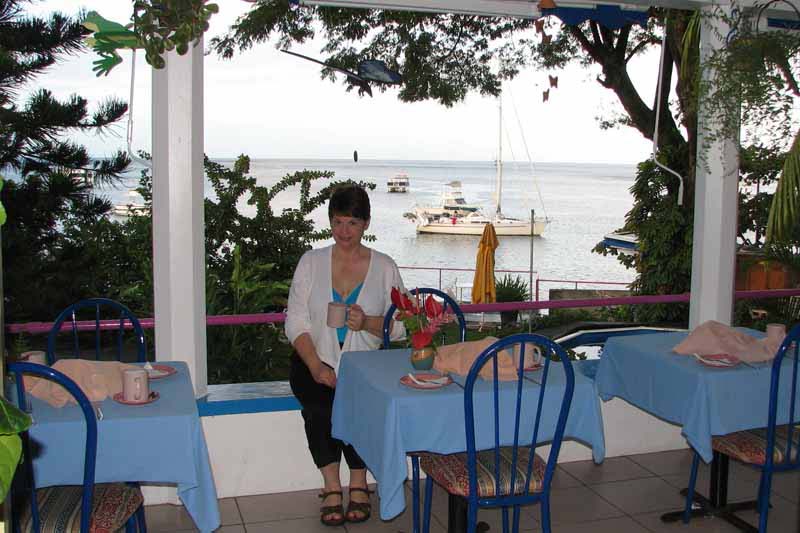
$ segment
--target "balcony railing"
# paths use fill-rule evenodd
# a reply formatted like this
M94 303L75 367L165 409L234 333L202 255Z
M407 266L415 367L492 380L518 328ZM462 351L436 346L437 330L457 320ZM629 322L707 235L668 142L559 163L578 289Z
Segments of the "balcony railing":
M690 293L682 294L633 296L606 298L574 299L541 301L514 302L483 304L465 304L460 307L464 313L493 313L505 311L515 311L593 307L602 307L624 305L663 304L689 302ZM279 323L285 321L285 313L257 313L253 314L207 316L207 326L225 326ZM800 295L800 288L794 289L761 290L753 291L736 291L734 295L735 299L758 299L781 298ZM52 322L31 322L7 325L7 331L11 333L44 334L49 332L52 326ZM78 330L94 330L96 321L88 320L75 323ZM119 320L100 321L100 329L115 329L119 327ZM155 322L153 318L139 319L144 329L154 328ZM64 324L62 330L70 331L72 324Z

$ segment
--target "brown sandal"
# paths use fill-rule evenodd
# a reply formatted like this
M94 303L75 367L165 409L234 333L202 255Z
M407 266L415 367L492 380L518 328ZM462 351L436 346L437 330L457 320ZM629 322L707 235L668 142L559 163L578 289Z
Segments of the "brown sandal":
M359 523L364 522L370 518L371 514L371 504L369 501L365 502L358 502L352 501L352 496L347 507L346 520L351 523ZM362 492L368 496L374 492L367 489L368 488L352 487L348 489L351 497L353 492ZM353 513L361 513L361 517L351 519L348 515Z
M320 508L320 520L323 525L335 527L343 525L346 520L343 506L341 503L336 505L322 506ZM336 495L343 496L342 490L334 491L323 492L318 495L323 500L329 496ZM339 515L339 518L331 518L331 515Z

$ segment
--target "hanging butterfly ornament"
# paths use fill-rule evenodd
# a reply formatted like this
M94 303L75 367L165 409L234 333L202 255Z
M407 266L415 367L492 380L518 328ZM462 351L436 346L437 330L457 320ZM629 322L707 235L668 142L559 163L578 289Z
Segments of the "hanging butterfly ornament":
M358 93L360 96L367 94L372 98L371 82L387 84L398 84L402 82L402 76L397 72L389 68L386 63L380 60L365 60L358 63L356 73L345 69L330 65L322 61L297 53L287 50L280 50L283 52L321 65L332 70L345 74L349 83L354 86L358 87Z

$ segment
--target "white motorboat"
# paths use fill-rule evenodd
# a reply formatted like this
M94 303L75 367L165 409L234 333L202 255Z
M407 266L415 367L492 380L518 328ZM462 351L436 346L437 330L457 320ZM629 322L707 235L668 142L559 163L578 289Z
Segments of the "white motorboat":
M410 181L408 176L404 173L400 173L391 178L387 182L388 192L393 193L407 193L410 186Z
M113 207L112 212L114 216L126 218L135 215L142 215L148 213L149 209L145 205L141 204L118 204Z
M130 201L126 203L117 204L113 207L111 212L113 216L120 218L127 218L134 215L143 215L149 213L149 207L142 203L142 199L138 192L131 190L128 194Z
M412 218L416 216L432 219L442 217L448 218L465 216L480 211L480 206L475 204L468 204L463 195L461 181L452 181L444 185L439 205L415 206L413 213L406 213L407 218Z

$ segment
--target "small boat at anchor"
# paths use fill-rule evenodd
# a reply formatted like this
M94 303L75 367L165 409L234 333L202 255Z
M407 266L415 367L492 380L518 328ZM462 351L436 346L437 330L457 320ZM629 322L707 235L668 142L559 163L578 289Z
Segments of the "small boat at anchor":
M393 193L407 193L410 186L410 181L408 176L404 173L400 173L391 178L387 182L388 192Z

